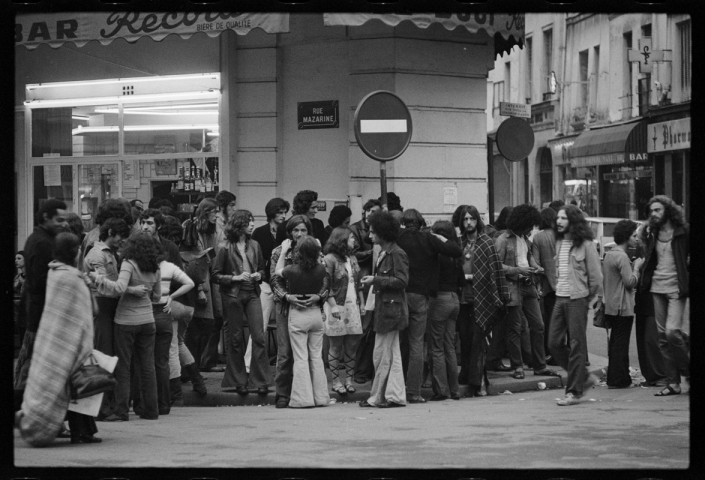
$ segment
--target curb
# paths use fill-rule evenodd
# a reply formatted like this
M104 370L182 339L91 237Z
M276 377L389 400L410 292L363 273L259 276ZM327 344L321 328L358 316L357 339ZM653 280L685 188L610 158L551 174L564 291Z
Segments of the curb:
M260 395L253 391L246 395L241 395L234 392L223 392L220 385L224 373L203 373L209 393L204 398L192 391L190 384L182 384L184 407L254 406L273 406L275 402L274 386L270 386L270 392L266 395ZM530 370L526 371L526 378L522 380L513 379L510 373L488 372L489 383L488 396L531 391L539 391L538 382L546 383L545 390L564 388L568 374L558 367L554 367L561 377L535 376ZM358 391L345 395L329 392L331 399L336 399L338 403L355 403L368 399L372 381L362 384L353 383ZM589 355L590 364L589 371L599 378L603 375L608 362L607 358L595 355ZM423 388L421 393L427 400L433 393L431 388ZM468 389L468 385L459 385L459 394L463 399Z

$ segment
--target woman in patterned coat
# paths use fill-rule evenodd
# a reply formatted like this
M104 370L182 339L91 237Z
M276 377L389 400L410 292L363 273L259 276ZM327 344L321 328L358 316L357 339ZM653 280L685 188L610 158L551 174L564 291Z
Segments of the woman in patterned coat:
M16 415L16 424L23 439L33 446L45 446L52 442L60 432L64 419L68 419L72 443L97 443L102 440L93 436L97 431L94 418L69 411L70 391L69 380L70 374L83 364L93 349L93 312L91 294L82 273L75 267L80 245L79 237L71 233L60 233L56 238L54 259L49 265L45 305L34 345L34 350L21 409Z

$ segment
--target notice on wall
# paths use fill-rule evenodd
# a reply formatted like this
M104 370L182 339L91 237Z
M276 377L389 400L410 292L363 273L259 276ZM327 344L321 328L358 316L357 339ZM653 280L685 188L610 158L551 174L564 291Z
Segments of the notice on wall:
M123 187L135 188L139 188L140 184L139 177L139 167L138 160L125 160L123 166Z
M47 187L57 186L61 186L61 182L60 165L45 165L44 168L44 186Z
M450 213L454 211L458 202L458 191L457 187L443 187L443 209L444 213Z

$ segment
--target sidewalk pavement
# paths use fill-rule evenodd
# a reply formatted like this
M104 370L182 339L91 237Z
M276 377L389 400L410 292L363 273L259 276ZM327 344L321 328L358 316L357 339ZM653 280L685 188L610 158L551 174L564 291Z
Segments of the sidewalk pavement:
M203 372L208 393L204 398L192 391L191 383L183 383L182 387L185 407L194 406L234 406L257 405L275 405L275 395L273 381L270 385L268 395L257 394L256 390L251 390L248 395L241 395L233 391L222 391L221 382L224 374L220 372ZM488 371L489 387L487 391L488 395L495 395L547 389L564 389L567 373L558 366L548 366L559 373L561 377L541 376L534 376L532 369L525 370L525 379L521 380L512 378L512 372L498 372ZM339 402L357 402L368 399L372 381L362 384L352 383L357 392L342 395L330 392L331 399L335 399ZM589 354L590 365L587 369L599 378L604 376L609 359L597 355ZM431 388L422 388L422 395L428 400L433 394ZM468 385L460 385L459 396L464 397L468 389ZM545 384L545 388L539 388L539 382ZM272 379L274 375L274 367L272 367Z

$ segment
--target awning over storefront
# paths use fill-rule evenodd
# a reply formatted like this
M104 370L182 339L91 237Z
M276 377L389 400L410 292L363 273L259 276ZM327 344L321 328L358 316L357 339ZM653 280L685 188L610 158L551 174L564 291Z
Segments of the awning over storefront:
M577 136L570 150L570 160L572 168L583 167L620 164L636 161L643 161L647 160L646 124L643 120L638 122L630 123L594 129L583 132Z
M379 20L390 26L396 26L403 21L411 21L418 27L424 29L435 23L440 24L448 30L453 30L458 27L463 27L473 34L482 31L491 37L495 38L495 53L500 54L510 51L514 45L523 46L525 14L479 13L413 13L409 14L337 13L324 13L324 26L360 26L371 20Z
M243 36L257 27L268 33L289 32L289 14L285 13L169 12L67 12L63 13L19 14L15 17L15 38L16 46L23 45L31 50L42 44L48 44L55 49L67 42L73 42L79 47L94 39L105 45L117 38L122 38L129 42L134 42L147 35L158 42L171 33L187 38L197 33L205 33L212 37L219 35L222 31L231 30Z
M563 136L547 140L547 147L550 149L554 166L570 164L570 149L573 145L577 135L573 135L569 136Z

